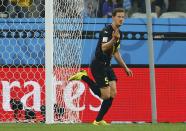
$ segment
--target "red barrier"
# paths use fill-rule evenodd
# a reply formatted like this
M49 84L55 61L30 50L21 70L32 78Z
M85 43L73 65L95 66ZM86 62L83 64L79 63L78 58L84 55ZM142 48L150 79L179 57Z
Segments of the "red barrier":
M151 122L151 112L150 89L149 68L131 68L135 76L131 78L126 76L125 72L120 68L114 68L115 71L118 78L117 87L117 95L113 102L112 108L110 109L108 113L105 117L106 120L111 121L142 121ZM11 121L13 118L13 113L10 107L9 102L11 98L18 99L22 99L22 101L25 101L25 108L30 108L34 109L37 113L37 119L42 119L42 115L40 113L40 106L45 103L44 96L45 98L45 89L44 83L45 73L43 68L1 68L0 77L0 121ZM158 120L160 122L181 122L186 121L186 68L157 68L156 71L157 102ZM83 122L90 122L94 120L97 114L98 107L100 106L100 100L93 96L85 83L86 87L81 96L80 105L81 107L85 106L85 108L80 111L80 117Z

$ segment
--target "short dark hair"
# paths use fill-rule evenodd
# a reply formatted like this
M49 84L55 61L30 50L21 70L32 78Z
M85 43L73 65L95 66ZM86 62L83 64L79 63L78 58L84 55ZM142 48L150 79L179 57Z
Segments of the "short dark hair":
M115 15L119 12L121 12L125 13L125 10L122 8L115 8L112 12L112 16L117 16Z

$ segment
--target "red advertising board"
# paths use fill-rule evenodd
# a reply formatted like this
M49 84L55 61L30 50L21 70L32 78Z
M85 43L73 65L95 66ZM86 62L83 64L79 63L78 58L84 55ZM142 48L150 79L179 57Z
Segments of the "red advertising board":
M40 112L40 106L45 103L45 84L44 86L45 73L44 68L1 68L0 77L0 121L13 121L13 111L12 111L9 103L12 98L16 99L20 99L24 104L24 109L29 108L33 109L36 113L38 119L43 119L43 118ZM105 117L106 120L111 121L132 121L136 122L140 121L151 122L151 102L150 89L149 68L132 68L134 75L133 77L127 77L123 69L119 68L115 68L114 70L118 78L117 85L117 95L113 102L113 104L107 115ZM181 122L186 121L186 68L156 68L156 82L157 104L157 114L159 122ZM98 110L101 103L99 99L92 95L87 85L83 83L85 87L81 96L80 106L84 107L80 112L80 119L84 122L90 122L94 120L97 114L97 110ZM84 68L88 71L90 76L90 71L88 68Z

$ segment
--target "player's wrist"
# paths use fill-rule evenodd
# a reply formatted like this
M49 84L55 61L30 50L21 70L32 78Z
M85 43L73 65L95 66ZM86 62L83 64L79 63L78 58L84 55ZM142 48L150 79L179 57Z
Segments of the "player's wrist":
M128 67L124 65L123 67L126 71L128 68Z

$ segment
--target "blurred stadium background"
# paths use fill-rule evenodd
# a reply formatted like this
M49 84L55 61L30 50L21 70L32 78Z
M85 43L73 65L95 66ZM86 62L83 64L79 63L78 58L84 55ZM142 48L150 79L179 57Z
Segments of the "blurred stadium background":
M0 122L4 123L25 122L45 122L45 41L44 43L45 34L45 0L0 0ZM117 7L122 7L126 9L127 13L126 19L124 24L121 28L122 34L122 40L120 52L128 65L134 73L134 78L128 78L113 59L112 63L118 79L117 87L118 93L111 109L105 119L110 122L115 123L152 123L151 107L150 84L150 77L148 56L147 33L145 7L145 0L84 0L83 22L82 39L82 44L81 67L89 72L90 75L89 65L99 37L99 32L103 27L111 22L111 11ZM110 130L117 130L126 129L130 131L137 130L156 130L169 131L177 129L181 131L186 130L184 123L186 120L186 55L186 0L151 0L151 4L153 20L154 56L155 66L157 113L157 121L160 123L173 123L175 124L143 125L114 125ZM83 107L75 115L71 112L72 117L77 117L79 122L88 123L95 119L101 101L90 92L86 84L82 83L84 87L80 96L78 107ZM63 121L66 114L63 104L57 104L54 105L55 110L55 119L58 121ZM0 130L13 128L18 130L21 128L26 129L28 125L18 124L1 124ZM82 130L85 128L93 130L92 126L88 125L72 125L73 129L77 127ZM55 125L54 130L61 130L71 127L64 125ZM65 88L61 92L57 89L56 97L60 97L60 101L64 101L62 96ZM31 129L36 130L42 127L49 128L45 125L34 126L29 125ZM107 127L103 128L95 127L99 130L107 130ZM61 3L62 8L67 4ZM61 82L57 81L58 85ZM17 109L14 109L14 104Z

